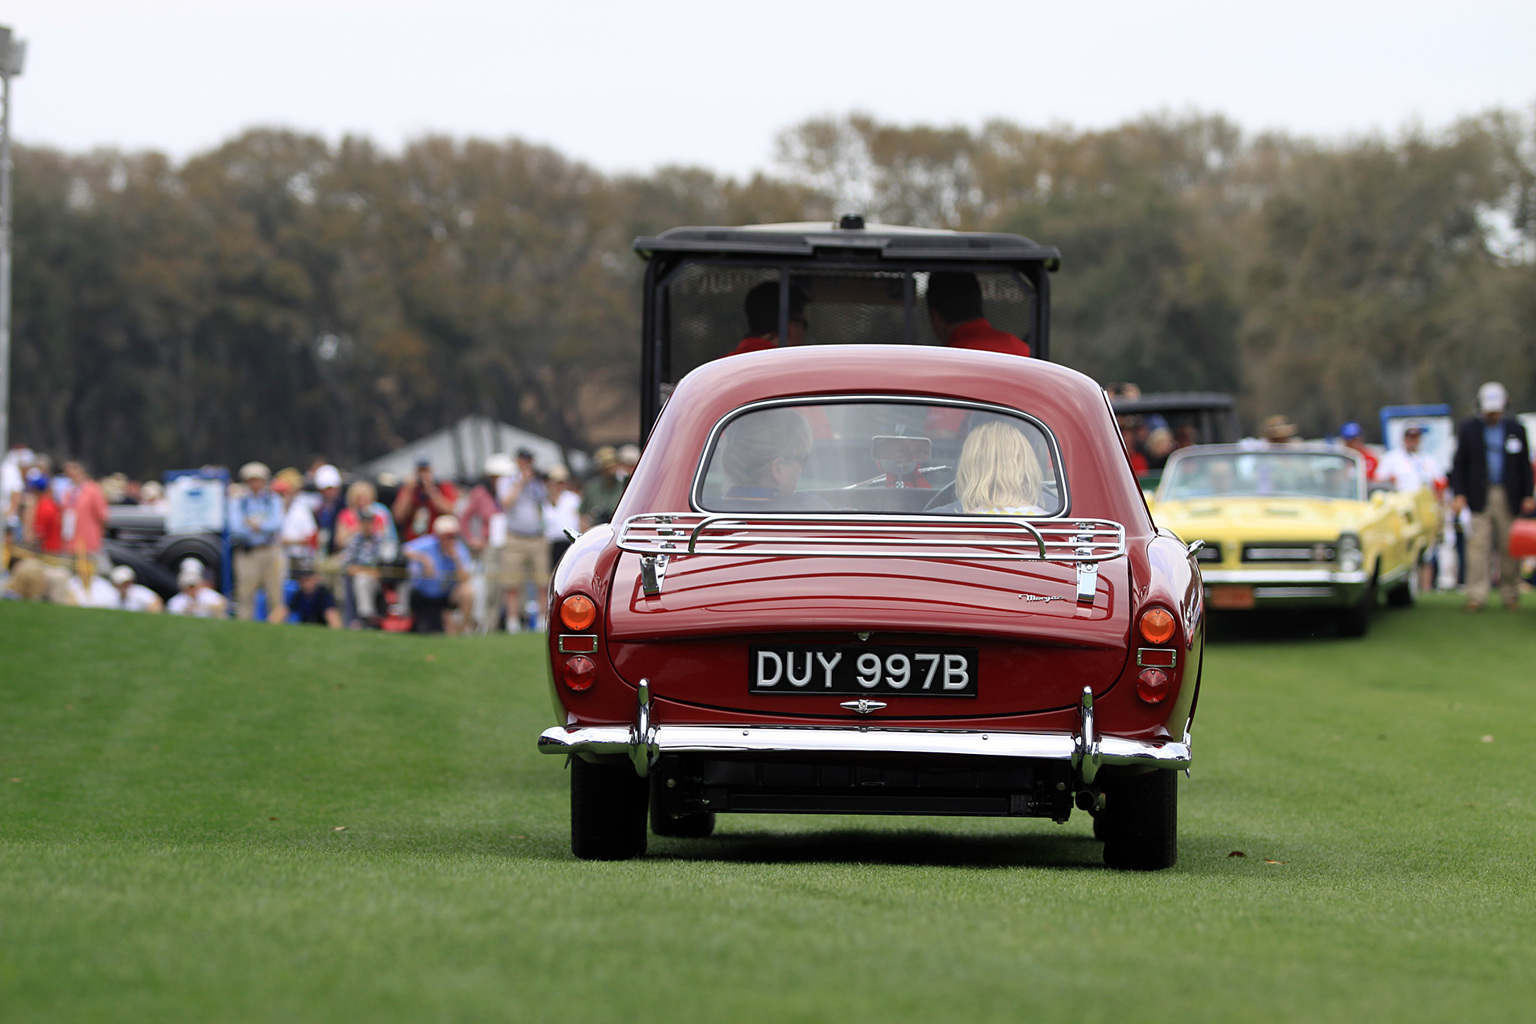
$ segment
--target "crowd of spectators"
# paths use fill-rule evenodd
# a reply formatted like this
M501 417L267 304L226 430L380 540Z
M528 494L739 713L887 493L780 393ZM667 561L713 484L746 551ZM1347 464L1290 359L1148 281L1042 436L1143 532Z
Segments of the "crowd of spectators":
M478 481L440 479L428 459L419 459L410 478L349 479L324 459L273 474L262 462L247 462L229 487L227 517L233 586L224 594L205 560L182 559L175 570L176 593L157 595L129 564L115 564L105 549L112 505L165 512L166 488L113 473L97 481L77 459L55 468L49 457L16 444L0 463L0 508L5 514L5 596L135 611L306 623L339 628L457 632L541 628L549 575L577 533L611 520L640 453L634 445L596 449L593 473L579 488L563 465L540 467L528 449L489 456ZM1458 450L1487 453L1455 464L1450 481L1439 464L1420 450L1423 425L1408 423L1399 445L1377 455L1357 421L1342 424L1336 442L1361 453L1373 484L1407 491L1429 486L1444 496L1456 535L1461 574L1470 560L1480 565L1467 580L1469 607L1482 607L1491 585L1484 561L1500 549L1512 518L1533 513L1529 469L1501 477L1499 454L1529 456L1519 421L1503 417L1504 389L1492 383L1479 391L1479 416L1461 425ZM1133 470L1144 478L1161 469L1175 450L1204 441L1190 425L1152 416L1121 416L1119 424ZM1263 421L1259 440L1275 444L1297 440L1297 428L1277 414ZM1503 601L1514 604L1508 559L1498 570ZM1109 392L1134 397L1134 385L1112 385Z
M640 453L635 445L601 447L593 454L594 474L579 487L564 465L540 467L529 450L490 455L479 480L458 482L437 477L428 458L419 459L410 478L348 479L336 466L318 458L305 471L292 466L274 473L260 461L243 464L228 487L226 516L231 585L225 594L215 565L191 556L175 564L175 593L157 594L110 542L112 506L139 506L139 511L166 513L168 493L158 482L136 482L116 474L95 480L81 462L70 461L56 471L49 457L16 444L0 463L0 508L5 514L5 597L83 606L207 617L235 616L342 628L455 633L540 628L547 622L546 594L550 573L578 532L610 520Z

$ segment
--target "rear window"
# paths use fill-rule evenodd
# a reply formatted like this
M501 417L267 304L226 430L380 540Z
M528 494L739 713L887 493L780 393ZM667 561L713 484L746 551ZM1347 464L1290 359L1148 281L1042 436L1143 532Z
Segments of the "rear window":
M1008 409L966 404L882 399L776 403L739 410L721 422L708 445L695 487L694 502L701 510L718 512L988 515L1039 517L1060 515L1067 506L1056 441L1038 421Z

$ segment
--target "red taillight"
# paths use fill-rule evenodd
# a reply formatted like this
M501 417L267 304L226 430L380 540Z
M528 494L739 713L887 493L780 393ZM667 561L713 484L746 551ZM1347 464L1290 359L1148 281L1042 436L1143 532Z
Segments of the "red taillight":
M562 669L562 679L566 686L573 691L583 691L589 688L595 680L596 666L594 661L589 657L578 655L568 659Z
M596 610L593 601L584 595L575 594L565 598L561 604L559 613L561 621L568 629L578 632L588 629L595 622Z
M1149 668L1144 670L1137 676L1136 689L1138 697L1146 703L1155 704L1162 702L1167 696L1169 691L1169 679L1166 673L1159 669Z
M1142 613L1139 624L1140 633L1150 644L1165 644L1174 636L1176 624L1173 615L1165 609L1154 607Z

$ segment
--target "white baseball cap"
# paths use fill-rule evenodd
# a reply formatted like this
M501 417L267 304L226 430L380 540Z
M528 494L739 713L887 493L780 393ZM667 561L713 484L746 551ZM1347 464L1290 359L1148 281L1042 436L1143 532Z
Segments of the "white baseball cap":
M433 524L433 533L440 535L457 534L460 530L460 522L453 514L444 514L438 516Z
M319 489L324 489L342 486L342 477L336 466L329 464L324 464L315 469L313 477L315 486Z
M113 584L120 585L126 583L133 583L136 579L136 574L134 569L127 565L117 565L112 570L110 574L110 579Z
M1484 413L1504 411L1507 403L1507 393L1502 384L1490 381L1482 385L1478 391L1478 400L1479 410Z

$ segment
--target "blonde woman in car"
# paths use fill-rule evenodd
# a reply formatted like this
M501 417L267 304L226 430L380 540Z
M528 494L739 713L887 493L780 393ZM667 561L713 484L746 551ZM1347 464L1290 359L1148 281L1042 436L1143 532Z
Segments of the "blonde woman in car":
M1021 431L1005 423L995 421L982 424L971 431L963 445L956 472L956 491L960 507L967 514L1026 516L1044 515L1045 511L1039 504L1043 481L1042 469L1030 443Z

